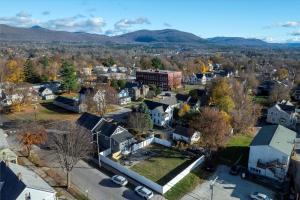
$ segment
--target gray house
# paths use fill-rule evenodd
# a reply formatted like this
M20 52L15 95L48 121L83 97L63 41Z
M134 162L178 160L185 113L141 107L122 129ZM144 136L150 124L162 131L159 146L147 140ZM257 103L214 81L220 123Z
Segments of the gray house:
M91 131L91 134L93 134L93 139L96 144L97 142L98 149L100 150L111 148L112 152L125 151L130 151L132 145L135 141L134 136L131 134L124 128L112 122L110 122L105 119L95 115L88 113L83 113L79 119L78 118L77 123L81 126L82 126Z

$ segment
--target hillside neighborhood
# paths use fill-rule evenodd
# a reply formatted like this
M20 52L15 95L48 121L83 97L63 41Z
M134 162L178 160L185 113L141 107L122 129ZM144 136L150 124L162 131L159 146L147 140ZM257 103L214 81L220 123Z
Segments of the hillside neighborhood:
M146 12L149 8L140 10L129 3L119 2L109 3L84 1L80 4L74 1L71 6L70 2L51 2L60 6L57 12L43 11L39 20L23 9L14 16L2 16L0 7L0 200L137 200L142 199L165 200L300 200L300 44L287 37L287 42L273 42L261 37L218 37L213 34L206 37L173 29L170 23L158 21L166 29L158 30L135 29L139 27L157 27L155 23L144 17L119 19L111 27L111 21L96 16L100 7L104 11L114 11L114 17L126 12ZM264 30L300 27L300 22L292 22L265 26ZM204 2L180 4L174 1L174 6L183 10L183 17L191 19L182 6L209 4ZM62 18L76 8L85 10L88 14ZM173 10L159 2L166 13L157 15L162 18ZM286 34L298 38L300 34L296 31ZM103 9L115 3L115 10ZM229 17L224 12L220 18L218 7L218 19ZM151 11L162 11L160 6ZM55 14L63 17L52 19ZM208 28L202 33L210 34ZM198 14L197 23L202 23ZM28 2L28 6L33 8L32 2ZM184 27L186 22L178 20ZM153 6L159 3L153 0ZM9 1L5 7L11 7ZM244 16L244 12L237 15Z

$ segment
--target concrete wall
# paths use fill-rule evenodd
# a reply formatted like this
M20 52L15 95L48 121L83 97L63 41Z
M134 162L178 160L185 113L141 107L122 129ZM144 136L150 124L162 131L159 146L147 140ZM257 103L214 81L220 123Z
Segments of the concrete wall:
M121 172L141 183L153 190L161 194L163 194L173 187L173 186L181 180L189 173L198 166L203 163L204 159L204 156L202 156L195 161L166 184L162 186L149 179L145 177L140 175L137 173L106 157L107 156L111 154L111 149L108 149L104 151L99 153L99 162L100 166L102 161L103 162L107 164ZM172 147L171 142L161 139L153 137L149 137L151 138L148 138L144 141L140 143L134 145L133 148L135 150L142 148L149 145L154 142L155 143L160 144L167 147Z
M203 155L191 164L185 169L176 176L174 178L164 185L162 189L163 189L163 194L165 193L181 180L194 169L198 167L199 165L203 163L205 158L204 155Z

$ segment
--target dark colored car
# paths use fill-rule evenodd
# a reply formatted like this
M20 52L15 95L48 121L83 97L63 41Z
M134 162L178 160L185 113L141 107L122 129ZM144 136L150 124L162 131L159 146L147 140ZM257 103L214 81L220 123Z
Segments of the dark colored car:
M205 168L203 169L209 172L215 172L216 170L216 166L212 164L214 163L211 162L205 162L203 167Z
M241 166L237 165L233 165L235 166L232 166L230 170L230 174L234 175L238 175L241 171Z

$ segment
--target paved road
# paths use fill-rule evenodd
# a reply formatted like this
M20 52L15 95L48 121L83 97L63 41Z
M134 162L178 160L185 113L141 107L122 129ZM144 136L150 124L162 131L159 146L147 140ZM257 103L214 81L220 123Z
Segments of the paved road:
M210 179L210 180L205 182L197 187L194 191L184 196L181 200L197 200L195 199L204 200L211 200L211 193L210 184L213 179L218 176L216 183L213 189L213 200L249 200L249 195L253 192L259 192L264 193L272 197L273 197L274 193L270 190L262 186L252 182L245 180L241 179L240 176L234 176L229 174L229 167L223 166L219 166L216 172Z

